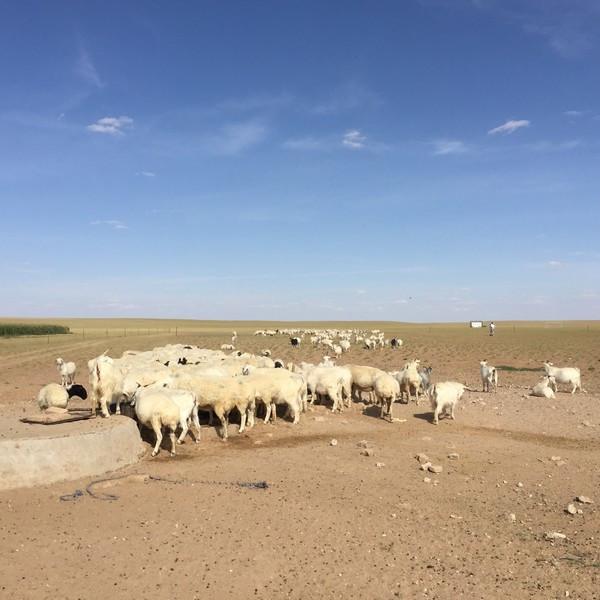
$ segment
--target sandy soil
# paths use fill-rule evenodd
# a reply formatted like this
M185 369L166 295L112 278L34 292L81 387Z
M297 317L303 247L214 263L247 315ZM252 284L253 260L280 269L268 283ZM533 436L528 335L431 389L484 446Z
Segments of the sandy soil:
M453 421L446 419L434 427L428 403L394 406L398 423L379 420L379 409L358 403L340 415L317 405L294 425L280 417L275 425L260 423L239 437L232 423L228 442L220 441L214 429L204 425L199 445L189 439L172 459L164 450L153 460L149 454L137 466L108 475L119 478L97 492L118 496L110 502L84 492L91 479L0 493L0 590L3 598L301 598L565 598L591 599L600 597L600 385L594 369L582 370L585 394L559 393L555 401L527 397L527 389L539 376L531 372L501 372L499 393L466 393ZM491 364L539 364L535 340L502 339L502 333L475 346L455 348L447 339L395 350L354 350L342 360L394 369L416 354L433 367L432 379L459 379L479 389L478 361L486 355ZM18 417L35 411L34 397L42 385L58 379L52 351L42 350L0 360L0 437L49 435L47 426L19 424ZM589 347L559 352L553 362L596 366L598 347L594 338ZM283 359L318 360L323 353L306 347L295 350L284 339L268 342ZM150 337L113 342L111 353L118 357L123 350L152 348L175 340ZM82 366L106 348L82 342L67 357ZM86 428L111 426L108 420L52 426L52 435L68 435ZM421 471L416 455L423 452L444 469L438 474ZM268 343L249 336L237 340L240 349L258 352ZM224 340L213 338L188 342L216 349ZM267 481L266 490L237 484ZM372 443L372 456L363 456L362 441ZM72 500L60 500L77 489L85 493ZM546 540L549 532L563 533L565 539ZM565 510L572 502L580 512L570 515ZM591 505L575 501L577 496L589 496Z

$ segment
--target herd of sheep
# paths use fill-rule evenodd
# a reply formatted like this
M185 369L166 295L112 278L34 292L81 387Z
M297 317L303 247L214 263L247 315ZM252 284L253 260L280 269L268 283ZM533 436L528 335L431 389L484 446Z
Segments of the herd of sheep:
M310 403L329 402L332 410L341 412L366 393L370 402L380 406L380 416L393 422L393 406L396 401L409 403L413 398L418 406L420 397L427 397L431 405L435 425L444 414L453 420L455 408L465 391L476 391L457 381L430 382L431 367L421 368L419 359L408 362L400 370L389 372L370 366L351 364L339 366L327 355L319 365L302 362L283 365L283 361L271 359L269 350L259 356L234 350L228 354L221 350L202 349L196 346L176 344L145 351L127 351L118 359L103 354L88 361L91 411L95 417L99 407L103 417L110 417L110 406L120 415L122 403L131 405L140 426L152 429L157 439L151 455L157 455L166 429L171 440L171 455L175 454L175 431L181 429L177 442L182 443L191 426L197 443L201 434L199 411L208 411L211 425L215 416L221 427L221 438L227 439L230 412L239 413L239 433L253 426L258 409L262 410L264 422L275 422L277 405L285 405L285 416L297 424ZM66 408L71 396L86 398L86 389L74 382L76 365L59 358L57 362L62 384L49 384L39 392L38 403L41 410L52 406ZM544 362L545 375L531 390L532 395L553 399L558 384L571 384L573 393L582 389L580 371L575 367L556 368L549 362ZM498 384L498 369L484 361L479 362L483 391L496 392ZM388 341L378 332L367 338L369 348L374 344L397 346L402 344L401 340ZM344 352L341 343L350 339L343 336L334 344L324 343L338 356ZM321 344L326 337L315 335L310 337L313 344ZM302 338L290 334L291 345L299 345ZM272 335L261 331L255 335Z

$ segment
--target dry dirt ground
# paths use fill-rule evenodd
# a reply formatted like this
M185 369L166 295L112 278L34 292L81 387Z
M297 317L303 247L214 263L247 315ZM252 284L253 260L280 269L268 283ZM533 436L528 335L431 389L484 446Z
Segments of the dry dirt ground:
M433 366L432 380L457 379L481 390L477 361L486 357L491 364L537 367L554 347L553 362L581 366L586 394L559 393L555 400L527 397L527 387L538 381L538 372L501 371L498 393L466 392L454 420L444 419L435 427L428 403L395 406L396 423L379 420L379 409L358 403L340 415L317 405L295 425L279 417L275 425L260 423L239 437L232 423L228 442L220 441L214 429L204 425L199 445L189 438L172 459L164 448L155 459L150 458L150 435L146 436L147 455L138 465L106 476L141 475L117 480L101 491L118 497L110 501L85 494L88 479L0 493L0 591L2 598L29 599L156 598L499 598L600 598L600 397L598 336L587 336L587 345L566 338L562 347L546 337L521 339L499 331L495 338L478 337L477 343L454 343L449 339L422 339L399 350L353 350L341 360L391 369L416 356ZM35 411L34 398L42 384L58 380L53 351L43 348L0 359L0 435L4 438L49 434L48 426L19 424L18 417ZM286 338L266 340L247 335L238 337L238 348L254 352L270 346L279 358L318 361L323 353L305 346L292 350ZM146 349L176 341L160 336L111 341L111 355L118 356L126 349ZM85 362L106 348L91 341L71 347L68 358L84 370ZM101 418L52 428L55 436L110 424ZM439 474L421 471L416 455L422 452L443 469ZM176 340L217 349L227 337ZM372 443L372 456L362 456L361 440ZM235 484L267 481L266 490ZM79 489L85 493L69 501L60 498ZM550 532L563 533L564 539L545 539ZM593 504L576 502L578 495L590 498ZM578 511L572 515L565 510L572 502Z

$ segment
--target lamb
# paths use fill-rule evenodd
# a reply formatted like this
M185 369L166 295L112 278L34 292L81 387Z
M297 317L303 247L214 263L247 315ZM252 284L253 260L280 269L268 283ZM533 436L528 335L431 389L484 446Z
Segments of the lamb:
M50 407L67 408L68 402L74 395L85 399L87 395L84 387L76 384L69 386L65 386L55 383L50 383L42 388L38 394L37 401L40 409L44 410Z
M62 385L65 386L74 383L74 378L76 370L76 364L73 362L66 362L61 358L57 358L56 361L61 377Z
M171 442L171 456L175 456L175 431L180 421L181 415L179 408L164 389L151 389L141 388L134 394L134 403L136 415L140 426L144 426L152 429L156 436L156 442L152 452L153 458L159 451L160 445L163 439L162 428L170 430L169 435Z
M493 387L493 391L497 393L498 376L498 372L497 368L489 366L488 367L486 359L479 362L480 365L482 382L483 392L490 392L490 386Z
M381 412L380 417L384 419L384 410L387 406L387 411L390 421L393 422L393 405L400 393L400 385L396 379L391 375L387 374L383 374L375 379L374 386L375 395L378 401L381 405Z
M403 343L404 342L400 339L395 337L390 340L390 344L392 348L398 348L402 347Z
M566 367L560 368L554 367L553 363L547 361L543 363L545 372L547 376L551 376L555 378L555 382L553 388L556 393L557 389L556 384L571 384L573 388L570 394L574 394L577 389L581 392L582 390L580 369L576 367Z
M339 347L341 348L343 352L347 352L349 351L351 346L350 341L349 341L346 339L342 339L339 343Z
M221 346L221 350L233 350L236 348L232 345L234 344L222 344Z
M530 393L530 396L543 397L551 399L556 397L554 391L556 385L556 381L554 376L543 376L538 382L532 389Z
M449 417L454 420L454 411L457 404L468 387L461 383L453 381L446 381L444 382L439 382L430 387L428 391L432 408L434 412L433 419L433 424L439 424L439 413L446 414L450 411Z
M110 417L109 404L116 403L116 414L120 414L120 405L123 394L123 375L114 360L106 355L106 353L87 362L90 375L89 380L91 387L91 411L92 417L96 417L96 411L99 405L103 417Z

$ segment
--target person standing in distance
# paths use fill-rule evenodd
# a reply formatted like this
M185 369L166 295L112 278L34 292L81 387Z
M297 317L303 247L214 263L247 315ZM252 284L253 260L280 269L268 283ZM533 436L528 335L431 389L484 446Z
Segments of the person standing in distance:
M488 335L493 336L494 336L495 329L495 325L494 322L491 322L489 326L490 334Z

